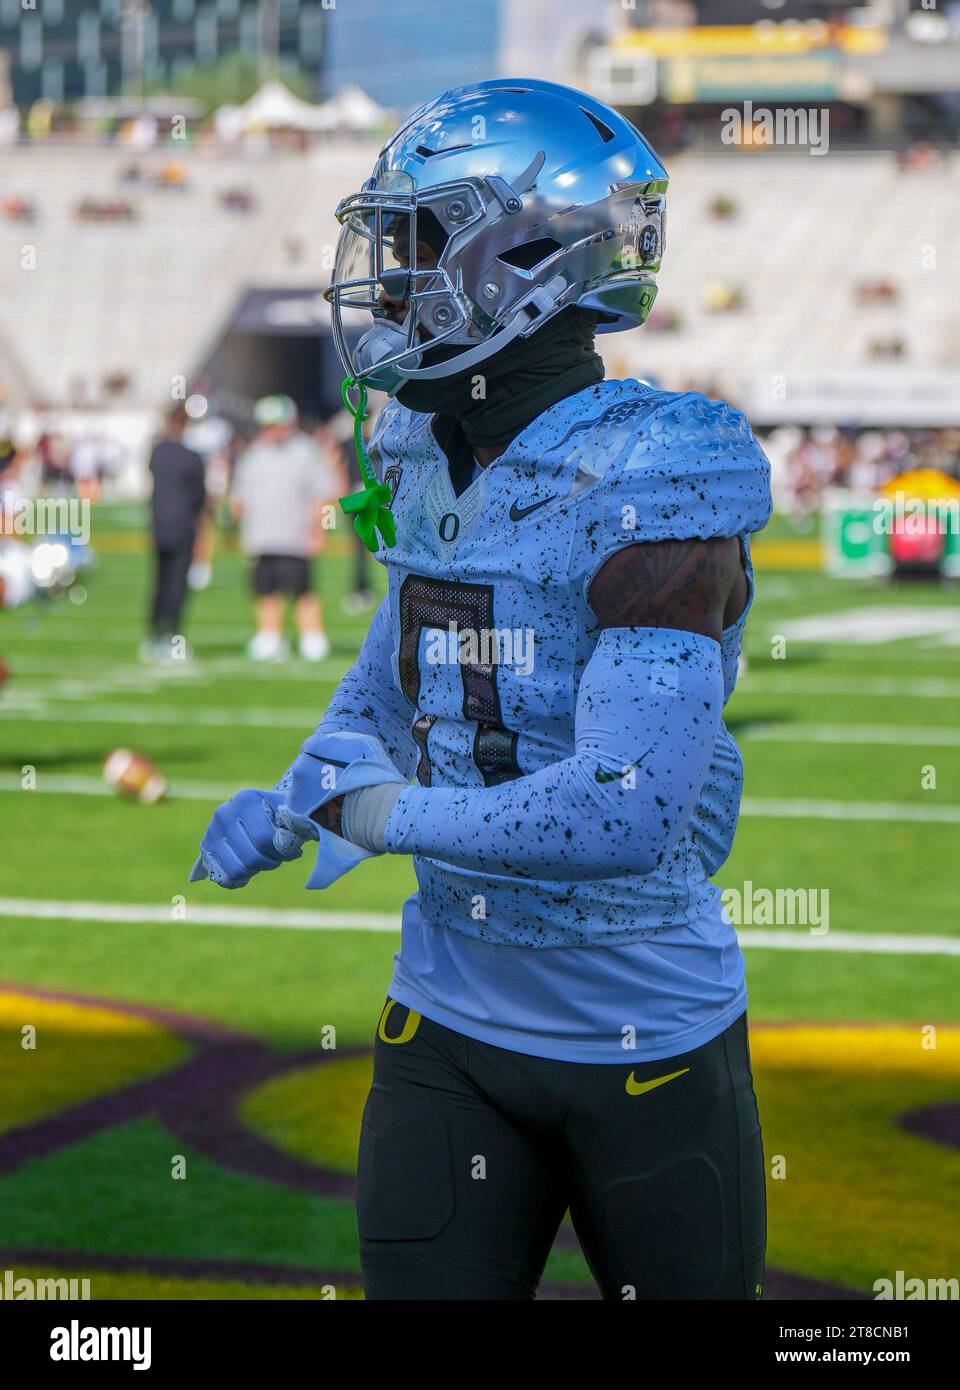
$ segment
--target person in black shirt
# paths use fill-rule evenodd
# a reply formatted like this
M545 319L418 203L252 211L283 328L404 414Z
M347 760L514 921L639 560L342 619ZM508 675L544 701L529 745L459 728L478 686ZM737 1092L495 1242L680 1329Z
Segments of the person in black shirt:
M151 524L155 561L155 578L150 620L150 637L142 650L145 657L171 656L170 637L179 632L189 570L199 522L206 504L204 465L200 455L183 444L180 440L188 419L182 405L178 405L168 415L163 432L152 450L149 466L153 481Z

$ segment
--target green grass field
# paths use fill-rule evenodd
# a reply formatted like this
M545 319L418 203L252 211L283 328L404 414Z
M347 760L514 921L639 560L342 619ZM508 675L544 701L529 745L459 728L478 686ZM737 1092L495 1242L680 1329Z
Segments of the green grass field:
M149 578L136 508L102 509L85 602L60 601L0 615L0 647L12 674L0 697L0 793L6 830L0 910L0 1270L89 1275L94 1297L357 1297L358 1267L351 1187L357 1129L369 1073L369 1048L399 936L391 924L414 880L407 861L384 859L365 864L325 895L304 895L304 863L262 876L239 895L185 881L213 805L241 785L271 785L315 722L361 639L366 620L346 617L341 602L349 561L340 534L323 562L322 586L333 653L323 665L251 666L242 655L251 617L240 558L221 553L212 587L194 598L186 627L197 653L191 662L145 667L136 659ZM756 1076L769 1168L771 1296L837 1285L867 1295L878 1277L948 1278L960 1274L955 1214L960 1183L960 942L956 861L960 823L960 606L953 589L834 580L803 564L811 545L780 526L758 553L758 596L748 633L747 669L726 714L746 757L745 814L720 886L829 890L829 932L757 923L745 934ZM100 782L102 757L118 745L146 753L170 779L170 797L147 808L114 797ZM591 1279L568 1232L552 1254L546 1277L552 1293L593 1297ZM328 914L320 930L284 919L291 912Z

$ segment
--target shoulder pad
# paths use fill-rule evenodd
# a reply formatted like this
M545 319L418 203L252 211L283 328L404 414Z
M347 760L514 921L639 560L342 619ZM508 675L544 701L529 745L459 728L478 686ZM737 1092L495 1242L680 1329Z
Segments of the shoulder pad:
M651 409L637 424L596 486L586 490L580 501L580 526L591 574L614 549L633 543L749 535L765 527L772 511L769 464L743 415L722 401L712 401L697 393L658 393L650 399Z

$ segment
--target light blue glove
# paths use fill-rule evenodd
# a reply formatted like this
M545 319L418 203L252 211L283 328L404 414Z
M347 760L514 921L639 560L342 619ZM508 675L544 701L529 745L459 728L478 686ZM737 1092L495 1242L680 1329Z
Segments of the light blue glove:
M326 888L364 859L372 856L370 852L317 825L310 817L331 799L360 788L389 783L405 786L407 780L395 767L379 740L371 735L319 729L303 743L300 754L279 784L285 793L283 803L276 809L276 825L303 839L318 838L317 861L306 885L308 889Z
M220 806L214 814L201 842L199 856L189 876L191 882L207 878L225 888L241 888L258 872L276 869L281 864L301 857L304 839L318 837L319 827L314 825L305 833L296 833L277 824L276 815L284 799L284 792L244 789Z

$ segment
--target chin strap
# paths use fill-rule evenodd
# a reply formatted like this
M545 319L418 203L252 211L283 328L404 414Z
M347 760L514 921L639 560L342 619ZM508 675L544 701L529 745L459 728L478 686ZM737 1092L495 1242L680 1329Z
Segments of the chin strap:
M378 482L368 457L361 427L367 416L367 391L363 383L347 375L341 386L341 401L354 420L354 443L364 488L339 499L344 514L353 517L355 531L365 547L374 554L379 548L377 532L386 548L396 545L396 527L390 504L392 498L390 485ZM355 387L358 394L356 408L352 403L350 393Z

